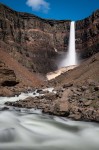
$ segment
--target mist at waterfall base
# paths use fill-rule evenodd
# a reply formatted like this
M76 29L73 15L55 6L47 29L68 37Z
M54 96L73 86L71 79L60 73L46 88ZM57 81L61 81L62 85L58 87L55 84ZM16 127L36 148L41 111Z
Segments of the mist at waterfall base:
M58 68L67 67L67 66L71 66L76 65L74 66L78 65L78 58L75 47L75 23L73 20L70 25L70 34L69 41L68 52L63 54L62 60L60 60L60 62L58 66Z

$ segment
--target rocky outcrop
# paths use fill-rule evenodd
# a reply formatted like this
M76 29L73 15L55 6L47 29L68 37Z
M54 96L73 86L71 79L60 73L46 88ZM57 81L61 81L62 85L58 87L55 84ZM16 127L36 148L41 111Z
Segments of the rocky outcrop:
M13 70L9 69L4 63L0 61L0 96L5 96L3 95L8 96L9 95L10 96L14 94L11 92L12 91L8 89L11 88L19 84L19 83L18 79L17 79L15 74Z
M19 83L16 78L16 76L13 70L11 70L5 66L6 65L2 62L0 62L0 86L8 86L8 87L17 85Z
M87 58L98 52L99 52L99 10L96 11L89 17L82 20L76 22L76 49L80 54L81 58L85 59L86 58Z

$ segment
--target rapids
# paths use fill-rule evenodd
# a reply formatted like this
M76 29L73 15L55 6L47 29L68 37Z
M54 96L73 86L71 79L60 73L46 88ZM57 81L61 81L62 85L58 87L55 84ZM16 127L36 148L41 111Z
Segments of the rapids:
M9 107L9 111L2 111L2 107L5 107L4 103L7 101L14 101L27 98L29 96L35 97L40 95L41 94L36 92L38 91L33 91L35 92L22 93L18 96L12 97L0 97L0 146L0 150L99 150L99 125L95 123L83 122L77 121L73 121L63 117L59 117L42 114L42 111L33 109L19 108ZM43 89L43 91L55 92L52 87L48 89Z
M99 150L99 127L98 125L94 123L80 122L69 120L65 118L40 114L31 113L31 110L29 113L25 112L19 112L15 111L15 112L6 111L0 113L0 150Z

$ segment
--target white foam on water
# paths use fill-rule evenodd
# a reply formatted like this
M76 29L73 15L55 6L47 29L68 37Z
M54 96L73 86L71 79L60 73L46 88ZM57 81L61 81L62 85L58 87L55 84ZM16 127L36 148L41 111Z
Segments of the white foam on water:
M0 104L1 106L4 105L5 102L13 102L26 99L26 98L31 97L35 97L45 95L43 94L39 94L41 93L37 92L37 90L34 91L25 93L21 93L21 94L17 96L18 95L11 97L0 97ZM55 89L51 87L52 88L46 88L41 90L43 91L47 91L51 93L51 92L55 93L57 92L53 90Z
M65 118L53 117L51 120L50 116L33 114L25 114L9 112L4 112L0 113L0 150L99 150L99 125L85 122L79 122L68 120L63 119Z
M99 125L97 124L92 124L92 123L72 121L63 117L59 117L46 115L41 114L41 110L39 110L31 109L31 111L25 108L22 108L20 112L16 111L1 111L0 114L0 150L99 150ZM5 97L0 97L0 103L1 107L6 101L15 101L20 99L24 99L30 96L41 95L35 91L34 92L24 93L22 93L18 96L13 97L9 97L3 98ZM48 91L50 92L54 92L54 88L43 89L43 91L49 90ZM36 113L38 114L33 114Z

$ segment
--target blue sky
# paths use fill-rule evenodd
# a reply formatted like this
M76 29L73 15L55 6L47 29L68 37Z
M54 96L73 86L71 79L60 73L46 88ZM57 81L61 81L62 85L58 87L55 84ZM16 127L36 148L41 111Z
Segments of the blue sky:
M60 20L66 19L73 20L79 20L84 18L87 17L92 14L92 12L98 9L99 9L99 0L0 0L1 3L5 4L10 7L17 11L24 12L26 12L31 13L43 18L53 19Z

